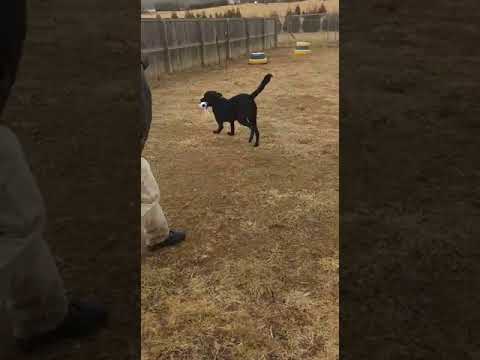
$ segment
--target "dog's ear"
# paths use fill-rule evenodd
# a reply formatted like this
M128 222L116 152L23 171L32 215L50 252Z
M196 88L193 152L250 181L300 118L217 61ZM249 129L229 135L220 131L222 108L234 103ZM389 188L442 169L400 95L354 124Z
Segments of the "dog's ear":
M214 95L219 98L223 97L223 95L222 94L218 92L214 92Z

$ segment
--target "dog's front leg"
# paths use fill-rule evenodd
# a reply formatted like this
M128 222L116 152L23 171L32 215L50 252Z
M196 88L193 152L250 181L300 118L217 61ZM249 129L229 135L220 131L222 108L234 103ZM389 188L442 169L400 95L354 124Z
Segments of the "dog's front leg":
M223 130L223 124L219 123L218 124L218 129L213 131L213 133L218 134Z
M232 121L230 122L231 130L232 131L228 132L228 135L233 136L235 135L235 128L234 121Z

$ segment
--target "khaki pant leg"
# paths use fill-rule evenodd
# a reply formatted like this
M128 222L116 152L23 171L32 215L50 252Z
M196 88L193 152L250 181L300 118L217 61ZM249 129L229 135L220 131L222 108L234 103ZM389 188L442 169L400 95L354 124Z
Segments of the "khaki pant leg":
M4 294L7 310L12 320L14 336L20 338L42 333L54 329L64 318L67 312L68 304L65 294L64 286L53 258L47 245L43 239L34 241L8 266L4 269Z
M168 236L170 231L167 219L159 203L160 197L160 190L149 165L147 159L141 158L142 172L142 185L141 189L142 193L142 208L141 229L142 255L144 252L146 247L156 245L165 240Z
M148 246L153 246L158 244L165 240L169 235L170 229L166 218L160 205L157 203L143 216L142 223L144 227L142 233L145 237L145 244Z

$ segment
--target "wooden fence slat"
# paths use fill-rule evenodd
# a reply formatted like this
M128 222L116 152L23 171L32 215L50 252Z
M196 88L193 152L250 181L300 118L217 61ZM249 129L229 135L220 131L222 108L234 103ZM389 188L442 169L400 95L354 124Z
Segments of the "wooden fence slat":
M205 66L205 41L204 26L204 22L200 20L201 21L198 21L200 36L200 42L201 60L201 65L204 66Z
M249 21L248 19L244 19L245 24L246 40L247 54L250 54L250 40L249 25Z
M262 24L263 41L263 50L267 49L266 48L266 18L264 18Z
M274 19L274 47L277 48L278 46L278 32L277 23L277 19Z
M164 44L165 58L166 72L171 73L173 69L172 70L172 65L170 51L168 41L168 36L167 25L165 21L161 21L162 26L164 35Z
M218 60L218 64L221 64L221 59L219 45L218 37L218 33L217 26L215 26L214 29L215 40L217 53Z
M226 28L225 32L226 44L226 59L229 60L230 60L231 56L230 37L230 20L228 19L227 18L225 24Z

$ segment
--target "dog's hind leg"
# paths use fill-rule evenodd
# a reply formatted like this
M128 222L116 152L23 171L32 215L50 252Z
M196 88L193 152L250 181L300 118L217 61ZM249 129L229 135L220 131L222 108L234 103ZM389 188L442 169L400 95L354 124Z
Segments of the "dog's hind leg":
M213 133L218 134L223 130L223 124L218 123L220 124L218 124L218 129L213 131Z
M250 143L253 138L253 135L254 133L256 138L254 146L257 147L259 146L259 138L260 136L257 125L257 113L255 108L254 117L253 115L250 119L251 136L250 134Z
M253 146L258 147L259 145L259 141L260 135L258 129L258 128L255 124L254 126L254 130L256 138L255 145Z
M245 119L240 119L239 122L243 125L249 128L250 130L249 143L251 143L253 139L254 134L254 130L252 124L247 116Z
M232 131L228 132L228 135L233 136L235 135L235 128L234 121L232 121L230 122L231 130Z

